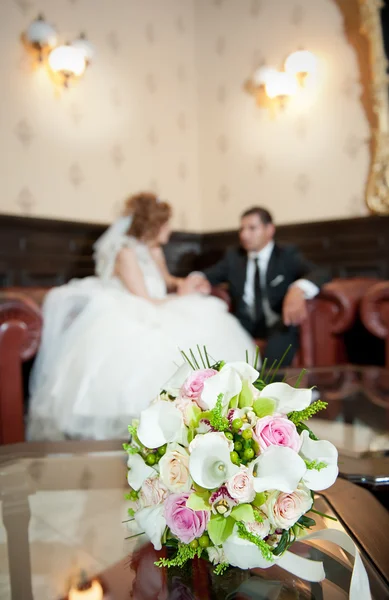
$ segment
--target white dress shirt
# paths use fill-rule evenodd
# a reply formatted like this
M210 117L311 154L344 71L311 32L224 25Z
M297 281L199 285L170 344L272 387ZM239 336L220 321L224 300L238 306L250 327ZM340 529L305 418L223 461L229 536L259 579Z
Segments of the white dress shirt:
M254 287L255 271L255 261L258 261L260 273L260 283L262 294L262 301L263 311L267 327L271 327L279 321L280 316L272 310L266 292L266 278L268 265L274 248L274 241L270 241L260 252L249 252L248 257L245 283L244 288L243 300L247 306L251 316L255 318L255 291ZM316 296L319 292L319 288L311 281L304 279L299 279L291 285L296 285L302 289L306 299L310 299Z

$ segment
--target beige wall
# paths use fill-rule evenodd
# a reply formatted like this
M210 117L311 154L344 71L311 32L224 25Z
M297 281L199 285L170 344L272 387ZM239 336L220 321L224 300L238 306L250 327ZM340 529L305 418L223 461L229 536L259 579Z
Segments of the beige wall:
M272 209L279 223L342 218L366 213L363 197L369 162L369 127L360 100L359 74L356 57L345 37L341 15L333 0L109 0L40 0L34 4L21 0L1 0L0 5L0 76L3 83L0 102L0 210L6 213L105 222L117 215L122 200L130 191L152 187L172 202L175 210L175 227L188 230L215 230L235 227L241 210L258 201ZM76 87L57 93L45 70L32 70L18 37L40 10L67 39L85 30L97 49L96 60ZM243 89L244 82L260 59L279 67L287 54L303 45L318 54L320 69L317 87L293 98L285 110L273 120Z
M234 227L242 210L251 204L260 203L271 208L278 222L283 223L340 218L365 214L364 189L369 167L369 126L359 99L359 76L356 55L345 39L341 14L332 0L214 0L197 0L196 7L197 38L203 41L197 45L197 71L199 80L200 100L199 106L201 191L203 204L203 225L208 230ZM286 56L300 47L310 49L318 56L320 69L318 83L315 88L295 96L282 113L272 120L267 110L257 107L254 98L244 91L243 85L251 70L260 62L280 68Z
M200 205L198 201L197 140L193 2L178 0L38 0L34 3L23 0L0 0L0 75L1 85L0 148L0 211L37 216L104 222L112 220L126 195L141 188L152 188L169 198L175 209L175 228L200 229ZM65 41L85 30L96 48L96 61L76 87L57 93L45 70L31 71L30 62L19 40L20 34L40 11L56 26Z

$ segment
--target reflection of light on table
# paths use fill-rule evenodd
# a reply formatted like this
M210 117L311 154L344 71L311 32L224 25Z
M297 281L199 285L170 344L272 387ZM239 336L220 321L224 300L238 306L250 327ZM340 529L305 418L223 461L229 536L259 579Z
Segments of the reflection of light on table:
M103 600L104 595L103 590L101 584L97 580L93 580L91 583L89 588L84 590L75 588L71 588L69 592L68 599L71 600Z
M389 434L383 433L378 434L374 429L362 423L347 424L342 422L324 420L317 418L310 420L310 426L319 439L326 439L334 444L341 453L345 454L350 453L353 455L367 452L383 450L389 450Z

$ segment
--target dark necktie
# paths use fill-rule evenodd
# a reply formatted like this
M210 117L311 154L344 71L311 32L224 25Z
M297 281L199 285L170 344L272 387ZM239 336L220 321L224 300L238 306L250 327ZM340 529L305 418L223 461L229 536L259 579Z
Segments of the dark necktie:
M255 259L254 291L254 296L255 300L254 305L255 310L254 313L254 318L256 323L260 322L263 318L263 313L262 294L260 278L259 259Z

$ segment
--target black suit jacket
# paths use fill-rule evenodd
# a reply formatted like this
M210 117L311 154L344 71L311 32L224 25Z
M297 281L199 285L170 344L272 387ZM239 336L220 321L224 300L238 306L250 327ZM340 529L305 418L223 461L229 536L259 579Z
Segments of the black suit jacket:
M290 285L297 280L303 278L311 281L320 288L329 278L325 270L318 269L315 265L303 257L295 246L282 246L275 244L268 265L266 277L266 292L272 310L281 316L284 298ZM213 266L205 270L204 274L212 285L227 283L232 301L234 313L246 329L251 332L253 326L243 299L245 280L246 280L247 254L242 248L234 248L227 251L223 259Z

